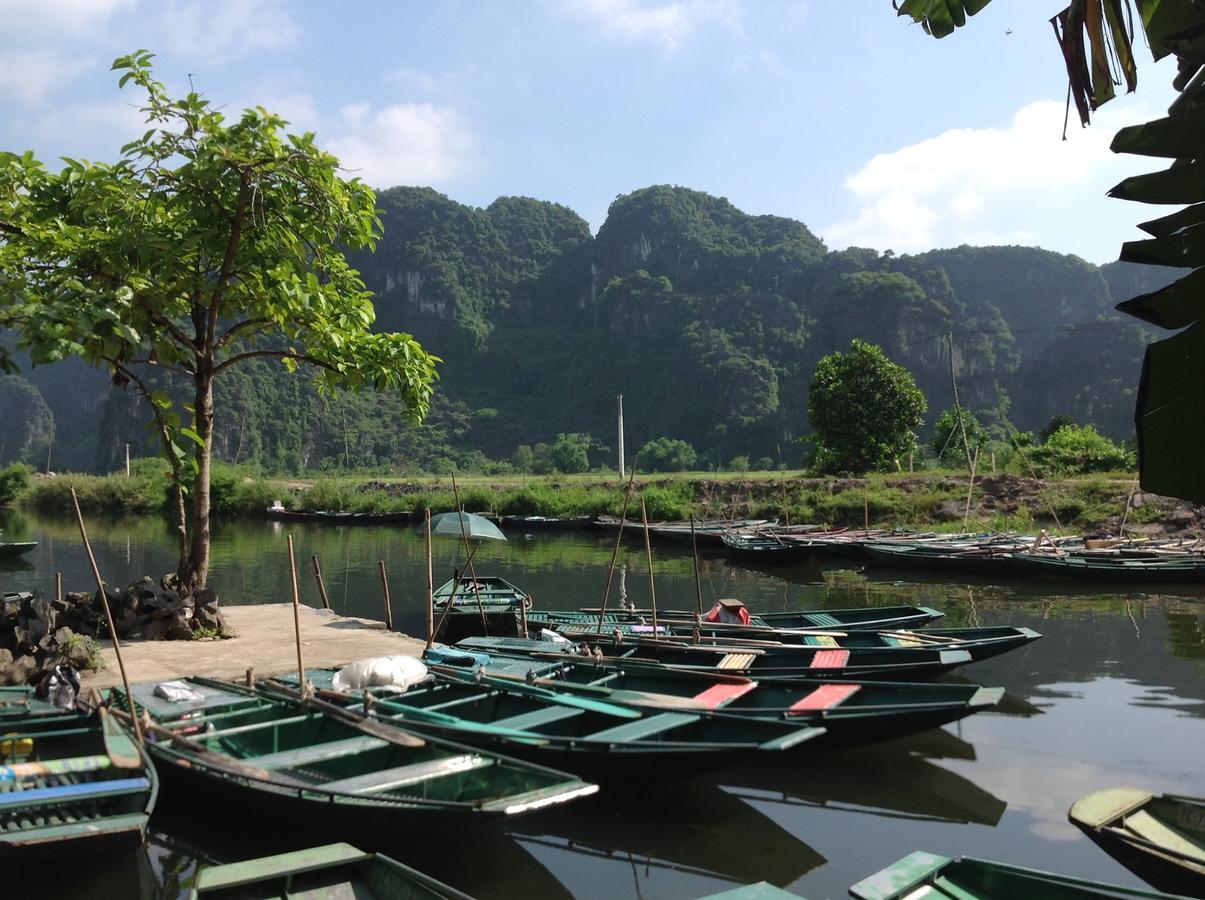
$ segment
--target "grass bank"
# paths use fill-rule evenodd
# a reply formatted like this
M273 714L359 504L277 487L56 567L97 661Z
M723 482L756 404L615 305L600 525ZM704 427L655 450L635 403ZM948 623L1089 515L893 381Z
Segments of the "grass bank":
M651 519L721 519L755 517L839 527L870 526L959 530L965 521L970 528L1006 530L1116 531L1124 515L1127 526L1154 532L1197 532L1205 523L1198 511L1177 501L1132 492L1134 475L1124 472L1041 480L1008 475L976 479L967 515L969 479L963 472L875 475L864 478L818 479L797 471L717 478L713 473L690 473L636 478L629 516L639 517L639 499L643 496ZM227 466L217 466L212 483L213 509L219 516L261 516L276 499L293 510L381 513L440 511L456 508L451 478L438 476L397 480L342 476L311 481L261 477ZM590 516L621 513L624 483L614 475L458 477L461 502L467 510L501 515ZM20 505L47 510L70 510L70 488L76 489L82 508L97 513L166 513L170 497L159 465L137 466L132 475L36 477L16 501Z

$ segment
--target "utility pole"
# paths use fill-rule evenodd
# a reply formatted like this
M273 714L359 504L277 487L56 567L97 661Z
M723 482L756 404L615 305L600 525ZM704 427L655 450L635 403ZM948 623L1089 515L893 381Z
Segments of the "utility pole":
M620 479L625 478L624 445L623 398L622 393L617 396L618 406L618 470Z

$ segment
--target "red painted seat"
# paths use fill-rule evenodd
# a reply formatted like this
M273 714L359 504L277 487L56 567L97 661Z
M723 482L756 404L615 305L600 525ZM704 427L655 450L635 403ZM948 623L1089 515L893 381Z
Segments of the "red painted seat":
M860 685L854 684L825 684L812 691L789 708L789 714L799 714L833 708L854 694L860 689Z
M733 683L718 683L697 694L694 699L704 704L707 709L716 709L742 696L757 687L757 682L752 681Z
M850 651L847 649L830 649L819 651L814 655L810 664L810 668L841 668L846 665L850 656Z

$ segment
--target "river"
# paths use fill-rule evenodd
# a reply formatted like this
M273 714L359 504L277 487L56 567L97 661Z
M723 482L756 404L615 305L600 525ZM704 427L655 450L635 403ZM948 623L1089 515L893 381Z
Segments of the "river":
M845 897L848 885L914 850L976 856L1136 887L1143 883L1090 842L1065 817L1074 799L1102 787L1130 785L1155 791L1205 796L1205 602L1198 587L1168 594L1122 593L1054 584L941 583L846 562L765 571L717 558L703 558L699 579L704 598L742 597L754 611L915 603L943 608L946 625L1003 624L1036 628L1044 639L948 676L1007 688L1002 707L925 735L857 750L737 764L704 778L607 795L466 835L383 835L380 848L480 898L690 898L763 878L807 898ZM215 522L211 582L226 604L288 601L287 533L296 541L305 604L319 605L309 557L319 555L333 609L339 613L384 618L377 560L386 562L396 628L418 635L424 622L425 543L413 528L238 521ZM284 823L240 823L228 810L220 827L197 818L197 798L162 797L146 852L91 867L68 897L181 896L199 860L225 861L339 839L335 834L296 834ZM499 574L527 589L540 606L569 609L600 604L615 538L599 530L510 536L507 542L481 545L476 571ZM53 573L62 572L66 590L86 590L91 577L73 519L9 512L0 518L7 539L40 542L24 563L0 563L0 589L53 589ZM172 534L163 519L144 517L88 521L102 574L116 585L174 569ZM695 606L693 560L685 548L654 546L656 602L666 607ZM640 606L648 603L650 586L643 545L624 541L611 603L621 589ZM456 540L435 541L436 583L446 580L462 559Z

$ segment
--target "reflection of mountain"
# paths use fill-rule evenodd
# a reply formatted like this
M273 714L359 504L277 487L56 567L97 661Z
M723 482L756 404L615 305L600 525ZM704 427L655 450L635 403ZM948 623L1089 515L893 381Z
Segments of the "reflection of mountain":
M634 869L647 879L657 870L741 884L761 880L785 886L826 862L825 858L736 797L701 778L658 787L635 795L623 792L599 795L588 807L564 806L506 827L513 838L531 852L544 848L572 853L604 863L604 870L620 872L627 878ZM586 867L579 861L573 871Z
M724 770L719 777L726 790L743 799L863 813L884 817L967 824L997 825L1006 808L1006 803L965 778L913 753L898 753L899 747L873 747L848 752L819 755L807 768L785 761L772 760L734 766Z

